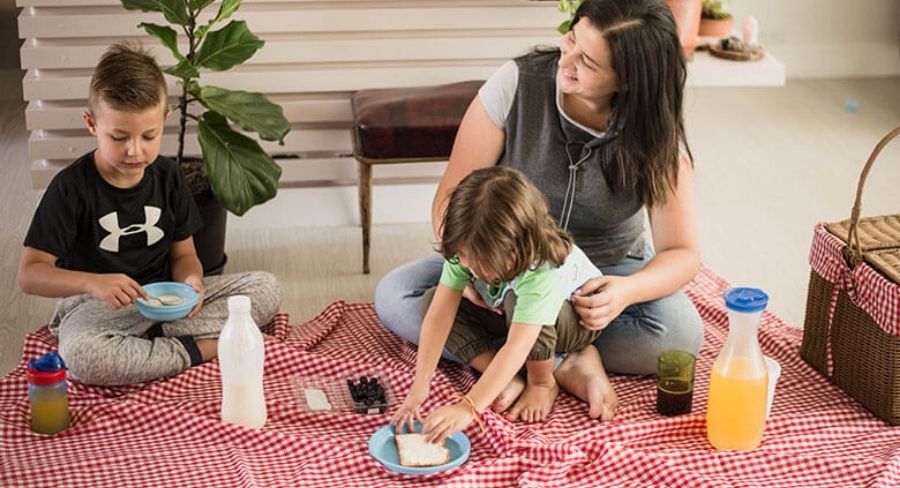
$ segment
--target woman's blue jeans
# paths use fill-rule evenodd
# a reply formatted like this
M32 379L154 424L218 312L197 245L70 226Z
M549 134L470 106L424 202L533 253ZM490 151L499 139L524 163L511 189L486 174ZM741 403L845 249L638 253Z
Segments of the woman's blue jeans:
M695 307L681 290L671 295L649 302L634 304L628 307L606 328L593 344L599 349L606 371L625 374L652 374L656 372L658 355L664 350L675 349L697 354L703 341L703 323ZM376 289L375 306L378 316L388 329L414 344L418 344L420 327L428 305L423 298L424 293L438 284L444 259L439 255L434 254L395 268L381 279ZM653 255L650 250L643 259L627 257L615 265L600 268L605 275L626 276L641 270ZM442 356L452 360L457 360L446 349Z

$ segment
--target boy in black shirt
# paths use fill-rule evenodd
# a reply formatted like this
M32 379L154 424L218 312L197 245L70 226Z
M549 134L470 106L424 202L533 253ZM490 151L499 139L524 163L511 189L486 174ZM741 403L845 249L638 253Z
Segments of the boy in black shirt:
M227 317L227 296L238 294L251 296L253 317L259 325L268 322L280 306L280 289L275 277L265 272L244 273L204 279L191 236L202 227L201 218L180 169L172 160L159 156L164 124L168 113L165 79L154 59L145 52L120 43L111 47L102 57L92 76L88 111L82 115L90 132L97 140L97 148L61 171L50 183L36 211L24 243L17 279L24 293L61 298L49 329L59 337L59 349L72 377L86 383L102 385L130 384L174 375L216 356L218 335ZM184 320L158 324L141 316L132 304L139 297L148 298L141 285L168 280L184 282L201 294L199 303Z

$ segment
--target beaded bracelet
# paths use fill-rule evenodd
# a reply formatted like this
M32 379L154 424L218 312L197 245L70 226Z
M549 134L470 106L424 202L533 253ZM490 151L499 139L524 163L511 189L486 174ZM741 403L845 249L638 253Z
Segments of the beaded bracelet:
M486 433L486 428L481 417L481 415L478 411L475 405L473 400L467 395L462 395L460 396L456 396L453 400L459 401L463 401L468 404L476 421L482 432L482 433Z

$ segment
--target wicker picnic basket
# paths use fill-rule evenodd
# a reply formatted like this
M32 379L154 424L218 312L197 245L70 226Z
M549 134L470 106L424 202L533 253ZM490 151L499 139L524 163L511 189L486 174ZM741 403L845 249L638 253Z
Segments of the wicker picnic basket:
M881 140L871 154L861 174L850 219L832 224L820 224L816 226L809 260L811 269L801 354L804 360L831 379L841 388L880 418L894 425L900 424L900 215L860 218L861 200L866 178L876 158L887 143L900 134L899 126Z

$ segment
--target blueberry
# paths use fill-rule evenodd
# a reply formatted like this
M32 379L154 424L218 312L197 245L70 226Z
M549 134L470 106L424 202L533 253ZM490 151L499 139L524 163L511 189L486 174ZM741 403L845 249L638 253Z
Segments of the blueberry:
M368 382L368 378L365 376L361 376L359 382L361 384L367 384Z

